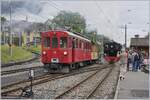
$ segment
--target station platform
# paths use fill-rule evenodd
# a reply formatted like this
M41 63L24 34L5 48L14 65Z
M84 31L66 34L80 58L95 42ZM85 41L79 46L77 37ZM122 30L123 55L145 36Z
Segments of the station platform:
M125 78L124 80L120 80L119 79L117 88L116 92L115 99L149 99L149 74L142 72L134 72L130 71L125 74Z

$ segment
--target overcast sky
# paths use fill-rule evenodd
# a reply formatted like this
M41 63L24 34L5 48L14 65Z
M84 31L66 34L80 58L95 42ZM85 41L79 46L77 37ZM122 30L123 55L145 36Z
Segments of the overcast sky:
M20 6L17 10L17 11L12 14L12 18L15 19L25 19L27 15L28 17L28 21L36 21L43 22L47 20L48 18L52 19L61 10L68 10L74 12L78 12L83 16L84 16L87 22L87 27L91 29L96 29L98 30L98 34L103 34L114 40L119 42L123 44L124 42L124 25L127 24L127 44L129 47L130 39L132 36L133 38L135 34L139 34L141 38L142 37L144 36L148 33L149 29L149 22L150 18L149 17L150 1L148 0L135 1L125 0L110 0L106 1L102 0L74 0L14 0L17 1L26 1L25 5L21 8Z

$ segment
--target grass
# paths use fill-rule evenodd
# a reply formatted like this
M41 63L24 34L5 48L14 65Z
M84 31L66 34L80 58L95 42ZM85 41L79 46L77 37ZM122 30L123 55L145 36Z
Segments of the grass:
M41 45L37 45L36 47L34 46L30 46L30 48L29 48L32 52L39 53L41 52Z
M24 46L23 48L24 48L32 52L40 54L41 50L41 45L33 46L32 45L29 47Z
M20 61L22 61L27 59L32 58L32 53L28 51L27 51L21 47L13 46L12 48L12 52L13 52L11 57L9 54L9 46L7 45L1 45L1 62L4 63L8 63L12 61L17 61L15 62Z

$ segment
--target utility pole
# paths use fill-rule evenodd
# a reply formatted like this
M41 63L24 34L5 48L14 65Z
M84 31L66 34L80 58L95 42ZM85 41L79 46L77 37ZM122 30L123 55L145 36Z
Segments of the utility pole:
M12 10L11 5L11 0L10 1L10 27L9 40L9 53L11 57L12 55L12 17L11 12L12 14L11 8Z
M127 25L125 23L125 50L127 47Z
M22 33L19 32L19 46L22 46Z
M26 22L28 22L28 16L26 16Z

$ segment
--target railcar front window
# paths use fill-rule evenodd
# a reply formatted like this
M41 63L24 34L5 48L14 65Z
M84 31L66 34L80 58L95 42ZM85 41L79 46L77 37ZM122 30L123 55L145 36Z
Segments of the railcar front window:
M65 37L61 37L60 40L60 47L63 48L67 48L67 38Z
M44 47L50 47L50 37L44 37Z
M57 37L53 37L52 40L52 48L57 48L58 46L58 41Z

